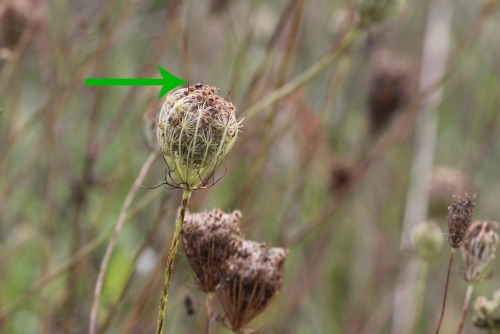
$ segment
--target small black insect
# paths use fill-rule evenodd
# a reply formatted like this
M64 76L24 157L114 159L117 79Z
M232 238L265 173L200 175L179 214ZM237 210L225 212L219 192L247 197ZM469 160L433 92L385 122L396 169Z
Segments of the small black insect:
M196 89L199 89L203 87L205 85L202 83L197 83L195 86Z
M192 315L196 312L193 298L189 293L186 293L185 297L184 295L184 304L186 311L187 315L191 316Z

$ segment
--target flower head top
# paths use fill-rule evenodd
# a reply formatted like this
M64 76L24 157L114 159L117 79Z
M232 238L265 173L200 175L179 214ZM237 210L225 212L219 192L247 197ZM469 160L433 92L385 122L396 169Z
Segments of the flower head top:
M476 204L467 197L464 200L459 197L448 208L448 218L449 238L449 242L452 248L457 248L461 246L466 236L469 226L471 222L473 210Z
M214 87L202 84L198 84L187 88L180 88L168 93L160 113L157 136L160 149L170 170L175 176L174 182L179 186L188 190L193 190L207 184L216 167L228 153L235 143L242 122L235 119L235 108L232 103L217 95L218 89Z

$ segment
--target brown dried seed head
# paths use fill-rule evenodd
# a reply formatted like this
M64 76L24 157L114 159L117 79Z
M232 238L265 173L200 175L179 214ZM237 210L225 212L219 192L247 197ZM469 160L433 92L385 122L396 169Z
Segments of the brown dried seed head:
M477 221L470 225L467 236L461 248L463 258L465 265L464 278L467 282L476 283L482 282L488 279L490 275L492 262L494 260L497 247L499 243L499 237L496 231L498 228L498 223L491 221Z
M471 222L473 211L475 204L467 196L464 200L459 197L448 208L448 218L449 238L449 242L452 248L457 248L461 246L466 236L469 226Z
M45 19L46 10L45 3L39 0L5 0L0 2L0 37L5 45L6 46L11 49L15 48L23 35L29 28L32 33L37 32Z
M188 261L194 272L200 289L205 292L213 292L227 270L227 260L236 252L241 241L241 234L238 224L242 212L225 213L219 209L215 209L209 212L199 213L194 214L186 213L185 220L182 229L182 241Z
M396 113L402 110L408 102L412 93L412 66L410 61L400 56L394 54L386 50L381 50L374 53L369 73L368 102L368 108L371 134L376 134L383 130Z
M229 260L229 266L226 275L217 288L217 297L233 330L238 331L242 329L246 324L263 311L271 302L281 288L283 282L284 268L284 264L287 254L287 250L280 248L268 248L265 243L244 240L238 250Z

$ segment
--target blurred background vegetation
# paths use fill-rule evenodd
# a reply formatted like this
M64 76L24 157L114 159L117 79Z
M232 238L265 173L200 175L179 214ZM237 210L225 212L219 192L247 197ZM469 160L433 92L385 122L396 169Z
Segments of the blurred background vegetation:
M149 155L158 151L152 120L163 104L157 98L159 87L84 87L84 77L158 77L157 64L192 84L201 82L220 87L222 96L228 95L245 121L240 139L216 174L225 176L213 187L195 192L188 208L193 212L215 209L243 211L242 228L247 238L289 249L283 289L270 307L249 326L267 333L428 333L434 331L439 314L449 253L446 213L454 195L476 194L475 219L500 220L500 80L499 14L496 1L439 0L411 1L401 10L386 10L386 1L364 1L290 0L286 1L36 0L1 0L0 13L0 333L86 333L99 265L126 197ZM165 163L157 156L134 196L105 277L98 316L100 333L154 333L165 263L181 191L162 187L151 189L165 179ZM203 294L197 290L191 271L181 250L176 262L169 300L166 328L168 333L200 333L203 322ZM410 236L413 225L433 218L442 229L443 250L433 256L428 266L415 252ZM450 290L442 333L456 331L466 287L459 255L451 270ZM491 281L478 286L474 294L490 298L500 281L497 263ZM466 333L480 333L470 321L472 309L466 320ZM213 324L211 333L230 333L220 325ZM192 300L195 314L186 311L186 300Z

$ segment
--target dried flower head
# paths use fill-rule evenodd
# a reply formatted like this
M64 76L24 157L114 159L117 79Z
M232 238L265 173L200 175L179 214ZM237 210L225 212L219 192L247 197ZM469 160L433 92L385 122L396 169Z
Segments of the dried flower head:
M205 292L213 292L227 270L227 260L237 251L238 247L241 243L241 234L238 224L241 217L241 212L225 213L219 209L215 209L209 212L192 214L186 213L185 220L182 229L182 241L188 261L194 272L200 289Z
M264 310L271 302L281 288L283 282L284 268L284 264L287 254L287 250L280 248L268 248L265 243L261 243L245 240L241 245L236 254L230 258L228 270L225 277L217 288L217 297L224 311L228 321L234 331L239 331L250 321Z
M449 242L452 248L457 248L461 246L466 236L469 226L471 222L473 211L475 204L467 196L464 200L459 197L448 207L448 218L449 238Z
M354 174L355 168L354 164L352 161L345 159L338 159L333 163L331 170L330 189L333 191L340 191L344 190L351 180Z
M440 251L442 247L443 241L443 237L439 225L432 221L428 221L417 225L413 228L412 232L412 236L413 242L420 257L425 261L429 261L435 257Z
M493 333L497 333L500 329L500 290L496 290L494 294L492 300L489 300L483 296L477 297L473 305L474 313L472 321L476 327L484 329L489 329Z
M43 1L37 0L5 0L0 3L0 25L1 37L4 43L8 48L13 49L18 43L25 32L29 29L34 32L38 29L45 19L45 7Z
M200 83L186 88L180 88L168 93L160 113L157 134L157 138L161 151L170 170L178 178L174 182L188 190L192 190L207 184L216 167L230 151L236 140L242 121L237 121L235 115L235 108L232 103L217 95L218 89L214 87L206 85Z
M376 51L372 56L369 73L368 84L368 108L371 133L377 134L386 127L396 113L401 112L410 99L414 85L413 78L411 61L388 50L382 49Z
M491 267L499 242L499 237L496 231L498 228L498 223L493 221L477 221L469 226L468 234L461 248L461 250L465 265L464 279L468 282L475 283L479 283L488 279L491 271Z

